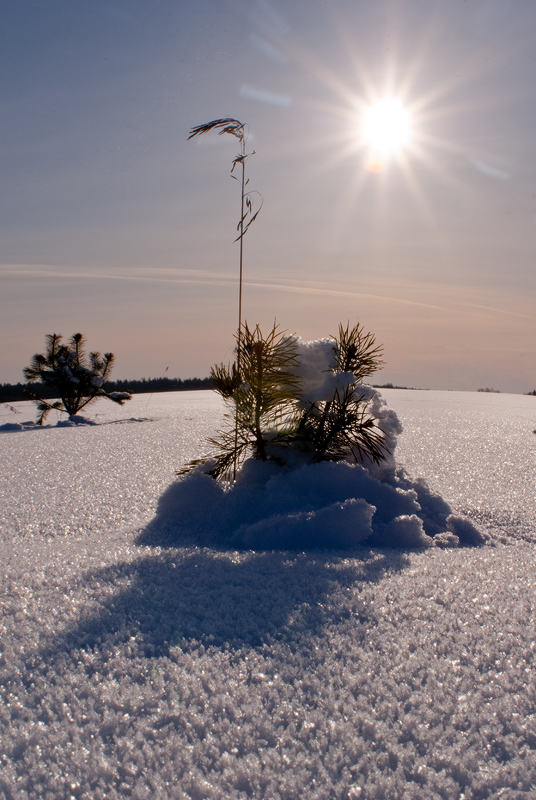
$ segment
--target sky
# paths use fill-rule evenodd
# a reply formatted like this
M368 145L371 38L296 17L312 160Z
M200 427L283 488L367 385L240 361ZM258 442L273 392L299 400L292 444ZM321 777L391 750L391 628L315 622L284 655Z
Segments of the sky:
M249 126L247 175L259 215L244 239L244 319L267 330L273 323L308 340L336 334L339 323L360 323L383 344L385 365L374 381L423 388L473 390L486 387L519 394L536 388L536 6L532 0L259 0L207 0L194 4L179 0L20 0L0 8L0 161L3 189L0 199L0 382L18 382L33 353L43 351L46 333L85 333L90 349L116 353L115 378L207 376L212 364L231 361L238 320L238 244L234 242L240 210L240 186L229 174L240 145L235 137L211 132L187 141L191 127L230 116ZM363 110L385 96L399 98L410 115L412 136L401 152L375 160L361 139Z

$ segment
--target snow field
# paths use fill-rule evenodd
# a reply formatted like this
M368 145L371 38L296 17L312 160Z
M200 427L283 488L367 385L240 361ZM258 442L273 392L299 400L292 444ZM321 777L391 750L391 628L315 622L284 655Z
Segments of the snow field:
M205 439L222 420L223 408L220 398L211 392L185 392L162 395L138 395L121 408L103 400L88 407L86 415L100 425L55 429L54 424L61 416L52 412L44 429L39 428L0 434L2 457L0 485L3 502L0 508L0 529L9 540L14 535L55 536L72 532L93 533L147 522L153 514L159 496L174 478L174 471L188 460L198 455ZM14 415L4 406L0 406L0 424L17 424L35 418L34 405L27 402L15 404L18 414Z
M400 416L407 433L400 437L396 453L397 462L403 465L413 477L424 476L432 489L439 493L456 511L482 523L483 527L507 542L517 538L536 541L536 404L533 396L458 392L382 390L384 397Z
M138 546L135 539L146 529L175 467L204 450L200 439L216 427L221 408L207 392L154 397L143 414L144 395L122 409L106 407L105 426L2 434L2 580L0 746L0 795L9 798L177 798L181 800L315 798L447 798L519 800L536 797L536 684L534 665L536 638L534 525L534 406L533 399L501 396L470 395L465 408L456 393L385 392L406 427L396 454L413 475L420 471L456 510L488 523L491 540L485 547L414 552L356 549L351 553L240 552L193 547L163 549ZM483 447L466 450L477 418ZM505 412L522 400L514 425ZM121 415L154 421L120 423ZM454 447L456 471L447 457Z

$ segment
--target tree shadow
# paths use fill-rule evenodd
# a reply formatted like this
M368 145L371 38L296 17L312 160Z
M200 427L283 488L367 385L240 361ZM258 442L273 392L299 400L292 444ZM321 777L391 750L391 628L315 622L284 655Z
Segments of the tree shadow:
M100 652L119 653L125 657L156 657L169 655L172 648L179 647L184 652L210 647L226 651L260 647L278 642L289 642L294 647L310 648L314 637L321 635L328 625L336 625L342 621L350 622L357 638L376 625L359 592L346 591L362 584L378 582L386 572L401 571L408 563L408 557L399 551L372 552L364 550L353 554L268 552L258 553L220 552L202 549L174 549L143 557L133 562L109 567L85 574L81 585L98 587L100 606L98 612L85 614L50 645L42 649L41 656L47 662L72 650L96 648ZM102 603L103 594L110 599Z
M13 422L5 423L0 425L0 434L5 433L15 433L35 431L42 431L54 429L61 429L67 427L75 427L79 429L86 427L99 427L106 425L129 424L143 422L152 422L155 418L143 417L138 418L132 417L115 420L101 421L95 421L91 419L80 418L84 422L71 422L68 420L59 420L57 423L41 425L34 421L26 421L19 423Z

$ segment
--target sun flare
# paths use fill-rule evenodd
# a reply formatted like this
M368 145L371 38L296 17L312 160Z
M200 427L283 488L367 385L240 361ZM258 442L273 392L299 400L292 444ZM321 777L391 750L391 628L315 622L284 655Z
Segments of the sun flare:
M366 109L363 114L361 132L363 142L376 154L383 156L397 153L409 142L411 133L410 116L408 111L398 99L388 98L378 101Z

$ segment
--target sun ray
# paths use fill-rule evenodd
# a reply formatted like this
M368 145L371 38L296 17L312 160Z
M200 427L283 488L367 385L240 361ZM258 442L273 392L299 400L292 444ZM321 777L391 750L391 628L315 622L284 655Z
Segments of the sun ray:
M318 192L319 186L329 187L326 199L325 230L335 248L347 245L359 247L359 236L368 231L379 244L385 238L388 207L405 195L423 232L437 244L436 258L453 258L453 245L442 216L449 194L463 205L469 197L469 170L481 170L479 156L485 152L491 154L491 175L495 162L505 164L508 156L508 170L496 168L494 174L508 177L515 166L513 154L494 153L493 141L482 137L469 140L460 131L474 129L471 125L474 116L517 100L519 96L500 96L489 88L489 78L506 64L513 54L506 41L498 43L491 62L478 50L464 60L462 70L443 69L437 58L437 45L444 33L442 13L428 14L426 24L410 32L411 50L407 44L406 18L386 18L385 37L385 57L381 66L373 52L363 48L363 38L340 16L337 32L340 52L347 62L344 70L307 47L296 37L287 37L287 55L315 78L315 92L293 99L301 108L309 111L311 125L292 153L288 147L284 158L311 156L315 166L308 170L303 192ZM405 109L409 126L395 138L375 145L362 139L362 120L367 108L389 99ZM439 202L430 202L430 184L441 190ZM330 177L335 171L340 178L338 191ZM518 44L525 47L530 38ZM332 18L338 21L335 9ZM413 213L404 207L403 213ZM308 135L315 128L316 135Z

